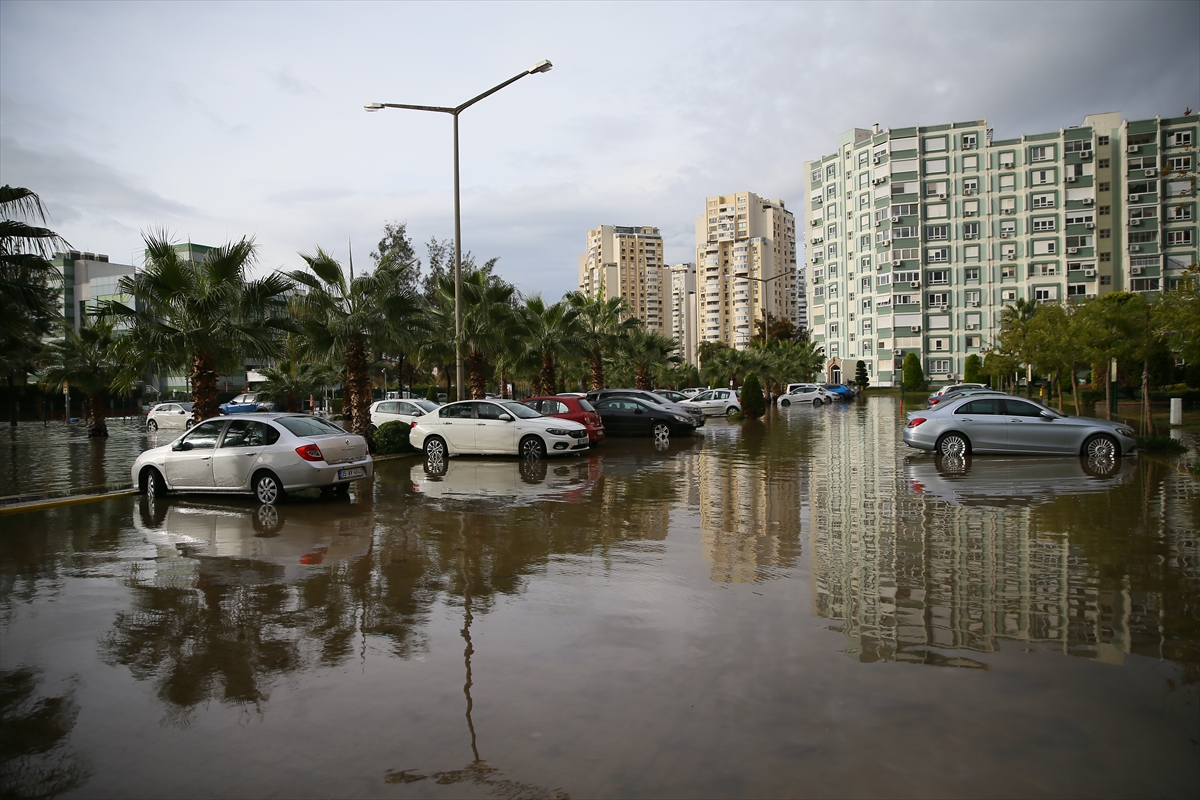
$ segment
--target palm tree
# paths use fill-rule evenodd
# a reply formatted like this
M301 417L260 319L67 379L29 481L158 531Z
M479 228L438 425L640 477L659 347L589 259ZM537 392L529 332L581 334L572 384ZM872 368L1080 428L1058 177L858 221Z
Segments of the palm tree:
M489 365L503 355L505 344L517 330L520 324L513 305L516 289L484 269L476 269L462 274L462 295L463 313L462 344L468 374L467 378L472 398L481 399L485 396ZM454 281L448 277L439 282L439 293L451 305L454 295Z
M812 381L817 373L821 371L824 363L824 350L809 338L799 341L782 341L773 346L769 351L777 366L776 373L784 380Z
M120 339L118 349L123 364L114 387L129 390L149 368L161 373L185 374L190 378L196 421L218 415L217 375L243 370L247 358L270 359L279 353L281 335L295 327L281 312L283 296L291 287L290 281L278 272L257 280L249 280L246 275L256 259L256 246L249 236L210 251L202 261L190 261L175 248L164 230L143 235L147 259L144 269L120 280L119 291L133 299L132 306L110 300L101 312L117 319L119 327L129 329Z
M86 394L88 401L88 437L106 438L108 434L104 404L108 390L118 373L120 364L116 347L115 320L111 318L84 320L77 332L70 323L63 322L61 326L62 337L48 344L42 353L41 360L44 366L39 376L39 382L45 389L52 389L67 383L76 387Z
M604 388L604 358L607 352L614 349L621 336L638 327L639 321L632 317L627 301L620 297L604 298L602 285L595 295L590 296L578 291L567 294L566 299L576 312L578 327L583 349L589 361L591 370L591 389L596 390Z
M384 262L372 272L355 276L352 269L348 275L331 255L318 247L315 254L300 254L310 269L287 272L287 276L306 291L291 298L290 306L305 336L305 350L310 357L344 365L345 406L350 431L370 440L370 407L372 399L368 355L397 345L417 307L408 276L413 265L396 261Z
M338 376L335 370L326 364L306 360L301 347L294 337L289 335L285 351L285 356L272 367L265 367L260 370L267 380L258 387L258 391L265 394L267 398L286 409L290 413L298 412L303 398L318 393L325 387L337 382Z
M558 367L561 361L569 358L579 345L579 332L576 323L577 312L565 299L547 306L539 293L527 298L521 310L522 324L522 341L529 360L535 362L539 370L535 378L533 391L535 395L550 394L557 391L558 379Z
M633 369L635 388L649 391L655 388L650 374L660 365L673 365L679 363L680 358L675 352L678 348L678 343L673 339L662 334L639 327L621 339L616 356L617 360L624 366Z

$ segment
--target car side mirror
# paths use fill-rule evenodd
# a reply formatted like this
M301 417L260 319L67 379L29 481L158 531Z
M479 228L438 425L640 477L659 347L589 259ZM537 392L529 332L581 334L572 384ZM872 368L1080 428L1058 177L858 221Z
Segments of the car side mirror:
M513 422L513 417L508 414L502 414L497 418L501 421L508 422Z
M1051 421L1056 419L1057 415L1052 412L1048 410L1044 410L1040 412L1040 417L1046 420Z
M421 410L417 409L419 410L415 410L411 416L416 417L424 416L425 412Z
M192 443L187 441L182 441L173 446L172 450L179 451L185 451L190 450L194 447Z
M639 407L637 408L636 408L634 413L638 414L642 414L643 413L643 409Z

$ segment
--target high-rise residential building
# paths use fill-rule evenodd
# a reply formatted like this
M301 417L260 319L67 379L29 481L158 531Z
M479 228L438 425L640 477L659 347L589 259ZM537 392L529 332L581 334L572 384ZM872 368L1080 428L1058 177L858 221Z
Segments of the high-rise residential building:
M705 198L705 210L696 220L696 235L699 330L700 342L720 342L740 350L750 345L755 322L768 316L786 318L796 326L807 325L802 291L803 274L797 271L794 217L781 200L765 200L750 192Z
M691 263L674 264L669 268L671 292L670 299L670 325L668 334L680 344L680 354L686 364L697 365L697 304L696 265Z
M602 289L604 298L621 297L627 301L633 315L642 321L649 330L667 335L668 273L664 263L663 242L658 228L647 226L623 226L603 225L588 232L586 252L578 257L578 285L581 292L591 296Z
M101 304L110 300L126 303L131 299L119 291L119 279L135 274L135 266L110 262L108 255L71 250L64 252L56 252L51 260L62 278L61 312L64 318L77 330L85 317L96 312Z
M1129 121L1116 112L1087 116L1079 126L996 141L985 120L895 129L854 129L840 135L836 152L805 163L808 197L807 300L814 339L826 349L826 377L833 382L853 376L855 361L864 361L875 385L898 385L902 360L909 351L917 354L929 379L939 383L961 379L965 360L995 342L1003 308L1020 300L1043 303L1090 297L1116 290L1151 292L1171 288L1197 257L1195 146L1200 116Z

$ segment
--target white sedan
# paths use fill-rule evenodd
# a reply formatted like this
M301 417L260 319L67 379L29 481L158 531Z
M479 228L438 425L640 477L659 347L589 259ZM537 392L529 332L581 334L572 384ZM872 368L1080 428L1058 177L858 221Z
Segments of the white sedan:
M832 399L828 396L828 392L823 386L816 384L794 384L788 393L780 396L776 402L781 407L786 407L796 404L806 404L815 406L832 403Z
M515 454L535 458L545 455L586 451L589 447L588 431L582 424L556 417L548 417L520 403L510 401L473 400L451 403L415 420L410 431L410 445L423 451L430 460L461 454Z
M152 496L170 491L206 493L252 493L260 503L269 504L282 500L288 492L317 487L329 491L347 491L349 482L373 476L373 462L365 440L319 418L299 414L249 413L234 417L224 416L205 420L169 444L142 452L131 468L131 481L142 493Z
M439 405L425 399L406 399L402 400L384 400L373 402L370 411L371 426L374 430L388 422L399 421L410 427L415 418L436 411Z
M700 392L682 403L684 405L698 407L704 415L726 415L741 411L741 403L739 398L733 390L727 389L714 389Z
M147 415L146 428L148 432L153 433L160 428L178 427L183 428L190 428L193 423L193 412L194 404L190 402L176 402L174 403L159 403L152 408Z

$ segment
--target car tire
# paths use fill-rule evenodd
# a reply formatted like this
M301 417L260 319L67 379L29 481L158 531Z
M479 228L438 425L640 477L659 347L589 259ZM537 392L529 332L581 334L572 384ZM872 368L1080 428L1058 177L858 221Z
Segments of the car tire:
M154 420L148 420L146 425L146 429L148 433L153 433L157 432L158 428L158 423Z
M1114 460L1121 455L1119 442L1112 437L1104 434L1097 434L1088 438L1084 443L1081 449L1081 455L1091 460Z
M657 441L665 441L670 439L670 428L668 424L664 422L658 422L653 425L652 430L653 438Z
M540 458L546 455L546 450L545 445L541 438L535 435L528 435L521 440L518 448L520 456L524 458Z
M273 504L281 502L285 499L286 493L280 480L274 473L267 470L262 470L255 475L252 481L252 489L255 499L261 504Z
M818 408L822 406L822 400L818 398L817 398L813 400L813 407Z
M430 436L425 440L423 449L427 459L432 460L443 460L448 457L448 449L445 440L437 436Z
M372 423L369 427L369 436L374 437L377 432L378 428Z
M826 395L823 402L828 405L833 403L833 398L827 395Z
M939 437L935 445L935 452L944 458L949 457L964 457L970 454L971 449L969 440L966 435L956 431L950 431Z
M786 399L782 399L780 402L780 406L783 407L788 407L792 404L791 403L790 401Z
M194 424L195 424L194 419L188 419L185 423L185 430L188 429L192 428Z
M735 406L729 406L726 411L726 416L736 413L740 413L740 409Z
M168 490L164 480L160 472L155 467L145 467L140 474L139 479L139 489L140 493L145 495L152 500L156 497L160 497L166 494Z

